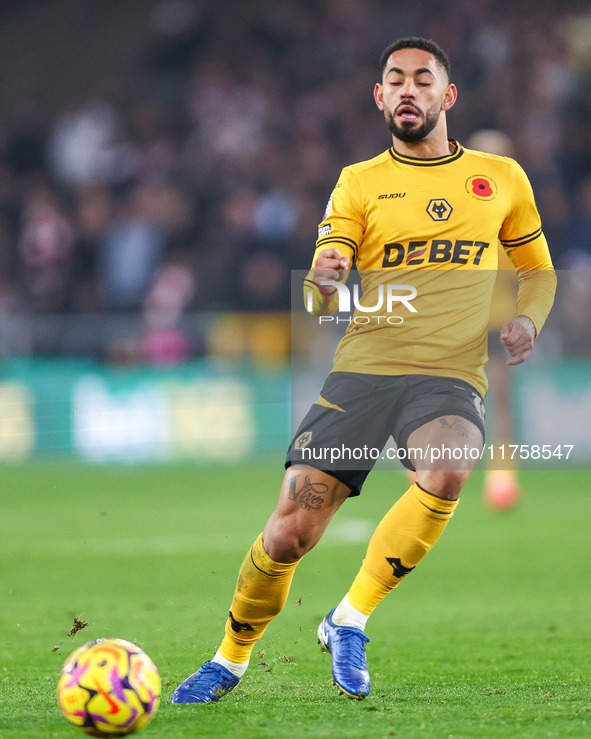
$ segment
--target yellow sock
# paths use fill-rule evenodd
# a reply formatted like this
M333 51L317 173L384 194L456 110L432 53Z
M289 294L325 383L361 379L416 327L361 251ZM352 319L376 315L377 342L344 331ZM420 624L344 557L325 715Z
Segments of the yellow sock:
M234 663L243 663L248 660L255 644L262 636L268 624L282 609L286 601L296 567L299 561L291 564L279 563L272 560L265 551L262 533L249 550L241 566L229 616L225 628L225 635L219 650L222 657Z
M370 541L365 559L348 593L349 601L353 607L368 616L372 613L376 606L418 563L436 542L453 514L458 502L439 498L424 491L415 482L388 512L379 524Z

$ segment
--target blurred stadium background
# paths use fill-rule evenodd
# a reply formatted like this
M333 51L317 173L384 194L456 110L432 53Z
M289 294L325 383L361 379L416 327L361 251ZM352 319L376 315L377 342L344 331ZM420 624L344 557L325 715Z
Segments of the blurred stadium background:
M561 270L558 302L525 375L517 369L515 389L519 442L577 443L577 460L591 459L591 64L591 10L583 0L495 0L399 3L388 0L100 0L5 0L0 3L0 343L0 461L18 462L51 456L92 461L239 460L258 452L283 451L289 435L290 365L290 270L307 270L324 205L343 165L376 155L390 144L388 132L371 99L380 51L393 39L412 34L435 39L449 54L460 97L450 116L450 134L465 144L476 132L493 129L510 137L515 156L531 178L556 266ZM540 438L539 408L545 407L545 439Z

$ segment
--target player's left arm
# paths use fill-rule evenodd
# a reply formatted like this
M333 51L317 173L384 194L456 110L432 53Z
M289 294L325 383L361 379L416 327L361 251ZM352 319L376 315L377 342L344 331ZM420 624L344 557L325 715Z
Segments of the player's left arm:
M501 328L500 335L500 341L506 348L512 358L506 361L506 365L516 365L525 361L529 356L533 350L535 341L537 334L535 326L532 320L528 317L524 315L518 315L516 318L507 323Z
M516 365L525 361L533 351L534 343L546 320L553 305L556 288L556 277L547 243L543 233L531 186L524 172L517 163L512 162L512 209L504 223L500 233L500 240L517 271L519 284L517 304L517 317L503 326L500 333L501 342L510 353L511 359L507 360L507 365Z

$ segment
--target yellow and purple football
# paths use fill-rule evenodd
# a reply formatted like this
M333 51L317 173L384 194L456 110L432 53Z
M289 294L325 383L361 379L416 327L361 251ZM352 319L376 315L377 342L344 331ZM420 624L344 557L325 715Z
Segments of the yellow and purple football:
M157 668L147 655L138 647L127 641L119 639L100 639L79 647L68 657L61 670L57 690L58 701L65 718L85 733L97 737L122 737L137 731L149 723L157 711L160 703L161 683Z

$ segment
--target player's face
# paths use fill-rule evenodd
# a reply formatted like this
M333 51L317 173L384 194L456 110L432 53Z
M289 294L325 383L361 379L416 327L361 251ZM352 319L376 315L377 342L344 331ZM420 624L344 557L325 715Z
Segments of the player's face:
M377 84L374 92L377 105L384 113L388 125L394 137L406 143L413 143L426 139L439 123L442 113L450 108L454 104L457 94L455 86L449 83L445 70L440 67L433 55L420 49L404 49L393 53L389 58L384 70L381 84Z

